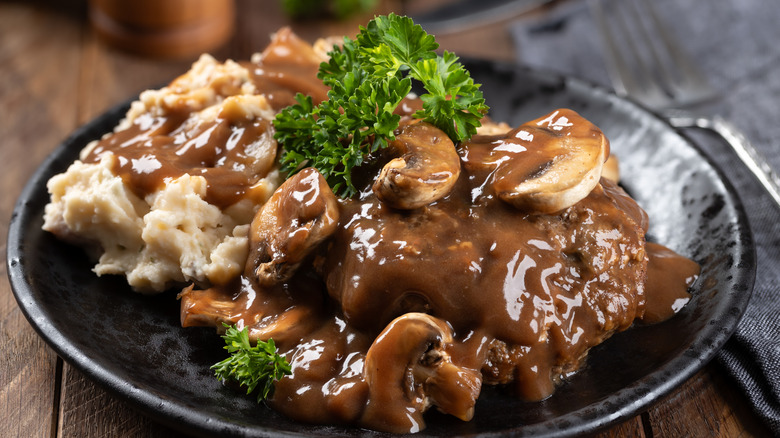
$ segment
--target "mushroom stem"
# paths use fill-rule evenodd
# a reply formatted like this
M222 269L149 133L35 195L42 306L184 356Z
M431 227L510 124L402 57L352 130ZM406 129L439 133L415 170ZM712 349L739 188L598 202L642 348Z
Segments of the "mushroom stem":
M422 382L428 400L427 404L435 406L441 411L454 416L464 421L469 421L473 418L475 399L480 394L482 378L479 372L459 367L452 363L450 356L440 350L432 349L420 360L423 365L414 368L415 382Z
M453 341L451 328L443 321L423 313L407 313L393 320L376 339L367 352L364 373L369 389L369 399L361 421L368 427L398 433L417 432L425 427L423 413L432 406L437 406L441 411L466 421L472 418L475 403L481 389L481 376L478 371L461 367L453 363L447 348Z
M250 236L250 257L248 258L246 270L248 274L256 277L259 284L269 286L288 280L300 264L318 244L335 232L339 217L338 203L335 196L322 175L315 168L306 168L291 177L276 190L268 201L257 213L251 225Z
M317 295L303 291L306 297L295 301L288 299L282 290L282 285L270 288L258 287L251 283L242 281L241 285L233 283L222 287L218 286L203 290L197 290L191 285L185 288L178 296L181 301L180 317L182 327L215 327L218 332L224 332L223 323L248 328L249 339L254 342L271 338L279 345L295 345L305 333L314 329L319 320L317 310L321 305Z

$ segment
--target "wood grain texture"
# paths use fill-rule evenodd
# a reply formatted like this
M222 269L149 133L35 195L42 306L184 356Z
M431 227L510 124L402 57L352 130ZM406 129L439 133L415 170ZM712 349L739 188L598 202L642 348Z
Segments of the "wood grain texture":
M12 295L6 272L6 232L16 198L31 173L60 140L75 128L76 88L80 42L84 27L67 14L57 10L33 8L24 4L4 4L0 5L0 119L0 145L2 152L0 163L0 219L2 263L0 270L0 408L0 437L49 437L56 428L55 404L58 396L58 359L27 322Z
M193 57L185 59L169 60L161 60L146 58L122 52L107 46L91 32L86 32L82 46L82 61L80 65L78 119L79 124L85 123L111 107L137 96L142 90L161 87L186 71L197 58Z
M771 436L769 430L760 422L756 421L755 414L751 412L746 398L734 387L733 383L727 380L715 364L711 364L686 382L682 387L665 398L647 412L646 422L652 436L661 437L692 436L737 437L760 437Z
M59 409L59 422L60 426L57 438L104 437L163 438L174 438L186 436L155 422L114 397L85 377L79 372L66 364L63 374L63 382L61 402Z
M114 50L98 39L87 25L85 0L36 1L30 2L0 2L0 181L4 190L0 200L0 247L3 257L0 276L0 437L178 437L182 435L142 415L95 384L56 357L28 324L15 302L8 283L5 260L7 227L16 198L30 174L69 132L114 105L138 94L141 90L163 84L187 70L195 58L166 60L144 58ZM702 437L769 436L767 432L747 406L744 398L713 364L709 366L646 412L597 435L601 437L666 437L687 436ZM284 17L277 1L239 0L235 36L228 44L213 53L219 59L244 59L266 47L270 34L283 25L289 25L304 38L311 40L324 35L354 34L367 17L356 17L342 24L319 19L293 23ZM464 56L479 56L513 61L515 50L503 24L440 37L442 47ZM420 7L419 2L385 1L378 12L408 12Z
M644 432L642 417L638 416L615 426L599 434L595 435L595 437L602 438L622 438L626 437L639 438L647 438Z

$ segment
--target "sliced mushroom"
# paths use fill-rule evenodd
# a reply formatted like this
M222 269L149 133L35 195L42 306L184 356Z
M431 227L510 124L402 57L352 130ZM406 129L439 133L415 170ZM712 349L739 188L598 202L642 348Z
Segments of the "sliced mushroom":
M446 349L453 340L451 329L444 321L423 313L407 313L393 320L376 339L367 352L364 371L364 376L369 388L369 399L361 422L371 428L398 433L417 432L425 427L423 413L431 406L437 406L439 410L466 421L472 418L476 401L481 389L481 377L480 372L455 365Z
M617 184L620 180L619 162L618 158L614 155L610 154L607 159L604 163L602 170L601 177L609 180Z
M319 310L323 307L321 295L316 292L316 287L303 280L298 282L292 292L286 293L281 285L266 288L258 286L244 278L227 285L218 286L203 290L198 290L191 285L183 289L178 296L181 302L180 309L180 318L182 327L215 327L220 333L225 331L223 323L247 328L249 338L252 342L273 338L277 345L294 345L305 335L315 329L322 319Z
M609 144L607 139L597 127L572 110L559 109L543 117L526 123L509 134L525 141L526 152L522 154L517 154L517 158L506 160L499 165L493 178L493 189L499 198L521 209L549 213L553 213L569 207L587 196L599 182L604 162L609 154Z
M250 234L250 252L246 269L247 273L256 277L259 284L267 286L282 282L290 278L297 267L311 252L320 243L335 231L339 217L338 202L323 176L315 168L306 168L293 176L281 185L256 215L251 225Z
M389 146L390 153L397 156L385 165L373 185L372 190L380 200L394 208L403 209L415 209L429 204L448 194L460 175L460 161L453 143L444 132L432 125L424 122L407 125Z

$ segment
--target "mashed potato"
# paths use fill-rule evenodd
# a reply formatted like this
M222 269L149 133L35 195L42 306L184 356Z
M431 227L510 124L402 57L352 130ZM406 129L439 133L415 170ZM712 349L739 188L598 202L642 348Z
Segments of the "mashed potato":
M186 175L171 181L164 189L142 200L126 188L121 178L112 174L110 161L114 158L108 155L98 164L87 164L77 161L64 173L53 177L48 184L52 202L46 206L44 229L67 239L96 244L103 251L94 270L98 275L117 274L126 275L129 285L141 292L163 291L175 282L222 283L239 274L246 259L248 225L229 215L203 200L206 188L205 178Z
M265 148L273 152L258 153L257 158L268 161L262 168L265 176L259 179L239 202L222 209L206 201L207 181L203 176L186 174L167 181L160 190L140 198L114 170L116 157L110 152L101 154L99 162L84 162L98 141L86 146L77 161L64 173L55 176L47 183L52 200L46 207L43 228L66 240L87 247L99 259L93 270L99 275L110 274L125 275L130 286L139 292L150 293L162 291L178 283L221 284L240 274L246 260L248 248L248 224L257 209L281 182L275 163L276 144L271 138L264 141L273 143ZM194 127L216 120L227 108L233 116L249 120L273 120L274 112L263 95L259 95L246 67L232 61L221 63L204 54L189 71L162 89L143 91L113 133L129 129L141 118L160 117L170 113L190 113L183 125Z

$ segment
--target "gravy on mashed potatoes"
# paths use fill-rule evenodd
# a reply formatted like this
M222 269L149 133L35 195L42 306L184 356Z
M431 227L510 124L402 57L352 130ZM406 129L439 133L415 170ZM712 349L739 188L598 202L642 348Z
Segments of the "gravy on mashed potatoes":
M98 275L111 274L125 275L130 286L141 293L157 293L181 283L221 284L237 276L243 268L248 249L248 225L256 211L281 182L277 161L277 147L271 122L278 110L294 102L294 96L299 90L322 100L328 90L315 79L319 63L326 59L327 41L321 40L314 47L300 40L287 29L281 29L265 52L255 57L263 62L220 62L204 54L189 71L162 89L143 92L114 131L87 145L76 162L64 173L53 177L47 185L52 199L46 208L43 228L66 240L84 245L99 258L94 270Z

